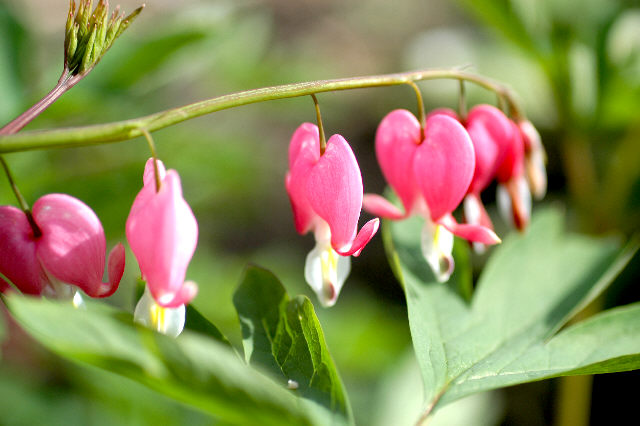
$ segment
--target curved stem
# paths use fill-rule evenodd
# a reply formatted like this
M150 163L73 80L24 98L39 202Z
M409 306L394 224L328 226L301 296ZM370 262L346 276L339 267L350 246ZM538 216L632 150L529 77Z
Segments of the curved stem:
M316 96L312 92L311 96L313 100L316 112L318 129L319 129L320 149L320 155L324 154L326 147L326 139L320 110L318 101Z
M467 116L466 93L464 80L459 80L459 98L458 113L462 121L466 123ZM502 99L499 95L497 99Z
M157 158L157 154L154 141L150 133L145 129L141 129L147 141L148 145L150 149L153 160L155 183L156 193L160 191L161 181L160 177L157 163L158 159Z
M83 78L85 76L73 75L65 68L55 87L39 101L20 115L0 129L0 135L8 135L16 133L28 124L57 100L61 96Z
M520 112L515 99L508 88L487 78L456 69L433 69L401 73L330 80L324 80L289 84L243 91L206 100L142 117L128 120L104 124L72 128L24 132L13 135L0 135L0 153L59 147L83 146L128 140L143 135L142 129L152 132L187 120L217 111L254 103L272 100L306 96L316 93L342 90L399 85L417 81L437 79L457 79L471 82L500 95L506 100L514 117L520 117Z
M0 162L4 170L10 185L22 210L23 210L31 227L35 238L39 238L42 234L42 232L39 227L36 223L34 219L28 204L20 192L14 180L11 172L3 156L0 155Z
M424 104L422 95L420 90L418 86L412 81L407 83L415 90L417 100L418 118L420 125L420 136L423 140L424 136L424 132L426 124L426 120Z

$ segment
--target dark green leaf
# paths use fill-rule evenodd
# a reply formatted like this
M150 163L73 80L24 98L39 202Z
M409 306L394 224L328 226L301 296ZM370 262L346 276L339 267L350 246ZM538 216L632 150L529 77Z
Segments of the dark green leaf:
M561 214L551 209L538 213L525 235L511 234L493 253L479 280L477 288L470 305L463 300L456 290L462 272L457 271L448 283L440 284L433 280L428 266L420 256L418 233L421 220L415 219L391 224L391 246L395 247L407 298L410 324L414 345L423 375L427 403L438 407L472 393L553 376L626 370L640 365L640 309L633 307L607 312L555 335L569 319L604 290L624 267L637 249L637 244L620 252L615 242L563 233ZM465 266L457 263L456 270Z
M297 384L297 393L302 396L318 403L336 413L335 422L351 422L351 410L347 400L345 391L325 342L323 333L311 303L306 297L300 296L290 299L281 283L270 271L250 265L246 271L243 279L233 298L242 326L244 348L247 362L265 368L276 376L281 378L283 387L291 380Z
M186 310L186 314L185 329L201 333L212 338L217 341L231 347L229 340L221 333L217 327L203 316L196 308L191 305L187 305Z
M134 379L161 393L190 406L197 408L227 423L234 424L326 424L325 411L307 401L298 399L288 391L245 364L225 345L197 334L185 332L176 340L132 324L131 315L91 302L87 309L76 309L67 304L12 295L7 299L11 312L17 320L32 336L46 347L69 359L86 363Z

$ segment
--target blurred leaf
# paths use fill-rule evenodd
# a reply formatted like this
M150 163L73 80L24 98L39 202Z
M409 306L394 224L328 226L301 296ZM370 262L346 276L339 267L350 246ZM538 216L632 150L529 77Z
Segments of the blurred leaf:
M27 44L27 33L20 22L12 15L7 7L0 4L0 58L2 58L2 66L0 66L0 93L2 93L2 102L0 102L0 126L12 119L20 113L20 109L23 105L24 89L23 84L24 78L21 67L22 57Z
M605 312L556 334L567 321L606 288L626 265L637 249L637 243L621 251L614 242L562 233L561 214L553 209L537 213L526 235L511 234L493 253L480 279L470 306L463 301L455 290L460 275L455 274L447 284L440 284L432 280L428 265L419 255L419 222L415 220L391 223L391 240L396 249L407 298L410 324L415 348L422 371L427 404L437 408L472 393L555 376L622 371L640 367L640 304ZM456 271L465 266L457 263Z
M325 342L323 333L314 311L312 303L305 296L299 296L291 300L281 283L270 271L250 265L246 271L243 279L233 298L242 326L245 355L248 362L265 368L277 376L282 377L282 383L292 380L297 383L297 393L324 406L336 413L336 421L343 423L347 421L351 422L351 410L347 400L345 391Z
M152 426L160 424L169 426L174 425L210 425L212 421L211 417L200 411L157 393L136 382L119 375L92 367L85 368L74 363L61 361L57 357L47 360L48 372L38 372L33 365L18 365L5 362L0 367L0 408L3 425L90 425L94 426L129 425Z
M193 333L185 332L176 340L132 324L131 315L92 302L86 310L76 309L67 304L12 295L8 299L8 304L17 321L38 341L51 350L74 361L83 362L136 380L156 391L232 424L326 424L326 412L319 407L298 398L260 373L247 366L226 346Z
M104 84L108 89L118 89L127 88L134 85L141 79L147 75L158 69L176 52L191 44L202 40L206 35L201 29L182 29L173 33L160 33L161 35L149 39L137 44L133 44L122 60L117 63Z
M514 9L511 1L505 0L488 0L481 2L470 0L459 0L461 4L471 11L481 20L490 27L498 31L508 39L530 54L536 54L539 49L536 43L539 43L540 37L536 40L527 32L527 28L518 13L518 9Z

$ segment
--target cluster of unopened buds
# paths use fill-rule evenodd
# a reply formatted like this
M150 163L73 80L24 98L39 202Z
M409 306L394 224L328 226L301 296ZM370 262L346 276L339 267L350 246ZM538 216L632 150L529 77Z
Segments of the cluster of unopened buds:
M324 150L320 146L318 128L309 122L301 125L293 135L289 149L289 172L286 178L286 185L293 210L296 229L301 235L313 230L317 244L307 257L304 276L324 306L334 304L350 270L349 255L358 256L377 230L379 219L370 220L356 235L357 225L362 205L371 214L392 220L400 220L416 214L425 219L421 240L422 254L439 282L447 281L455 268L452 254L454 234L472 243L476 251L483 252L486 246L501 242L479 196L495 178L499 184L497 198L500 211L507 221L523 231L529 222L532 191L536 197L543 197L546 190L545 156L538 132L528 120L511 121L499 108L488 105L477 105L463 118L451 110L436 110L427 116L424 125L408 110L395 110L384 117L377 130L375 143L376 153L383 175L402 203L403 210L379 195L363 193L361 174L353 153L346 141L339 135L331 136ZM458 223L451 213L464 201L464 223Z
M108 263L108 281L103 283L106 244L104 231L98 218L88 206L76 198L63 194L48 194L36 201L31 212L26 212L12 206L0 206L0 291L6 293L16 289L25 294L61 299L71 299L76 306L84 305L80 290L89 296L97 298L110 296L117 290L125 268L125 247L120 243L110 252ZM126 225L127 240L139 264L142 277L146 282L145 292L135 309L134 320L166 334L176 336L183 330L185 319L185 305L196 295L197 287L192 281L185 281L186 269L197 245L198 226L192 211L182 196L180 178L175 170L166 171L161 161L149 159L145 168L143 186L132 206Z

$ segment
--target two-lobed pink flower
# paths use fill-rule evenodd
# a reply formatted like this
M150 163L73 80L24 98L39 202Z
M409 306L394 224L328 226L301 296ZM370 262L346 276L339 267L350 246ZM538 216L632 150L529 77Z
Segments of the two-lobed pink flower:
M126 223L126 235L130 246L139 264L142 276L146 282L153 297L161 307L174 308L189 302L197 294L197 286L192 282L185 282L186 269L196 249L198 234L198 225L191 209L182 196L180 177L174 169L166 171L162 162L158 160L157 164L160 187L156 188L153 159L149 159L146 164L143 179L143 187L135 199Z
M56 291L60 283L76 286L92 297L106 297L111 295L117 288L124 271L125 257L124 246L120 244L116 245L109 255L108 268L108 282L102 282L104 269L106 245L104 231L98 218L88 206L75 198L64 194L48 194L37 200L33 207L33 218L43 234L36 238L24 212L12 206L0 206L0 272L25 294L57 296Z
M322 221L328 224L331 234L331 245L336 252L343 256L358 256L364 247L376 233L379 225L379 219L371 219L357 233L357 227L363 201L363 186L360 170L351 148L343 137L336 134L328 140L325 151L321 156L318 127L310 123L303 123L293 135L289 148L289 162L290 170L285 179L286 188L292 205L296 230L301 234L317 229Z
M427 118L424 135L420 131L420 124L414 115L408 111L399 109L391 112L381 121L376 134L376 154L382 171L387 181L403 203L404 213L380 195L370 194L365 195L364 202L365 209L373 214L393 219L401 219L415 213L426 217L432 222L443 226L453 233L471 241L494 244L500 241L492 230L478 225L458 224L451 214L460 203L467 192L472 180L475 168L475 153L469 135L459 122L447 114L432 114Z

